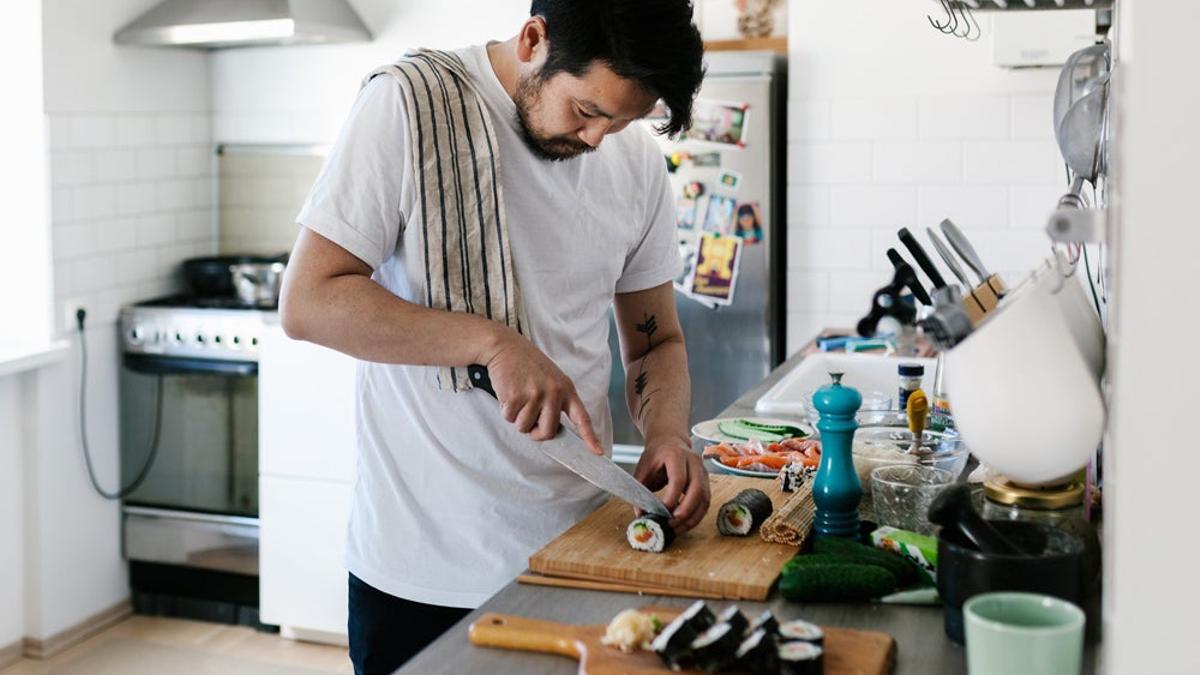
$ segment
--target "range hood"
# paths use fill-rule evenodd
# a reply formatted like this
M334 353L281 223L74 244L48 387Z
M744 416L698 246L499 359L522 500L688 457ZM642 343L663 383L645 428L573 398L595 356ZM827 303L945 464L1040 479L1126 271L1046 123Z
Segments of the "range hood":
M313 44L360 41L370 41L373 37L347 0L163 0L148 11L115 33L114 40L117 44L212 49L251 46Z

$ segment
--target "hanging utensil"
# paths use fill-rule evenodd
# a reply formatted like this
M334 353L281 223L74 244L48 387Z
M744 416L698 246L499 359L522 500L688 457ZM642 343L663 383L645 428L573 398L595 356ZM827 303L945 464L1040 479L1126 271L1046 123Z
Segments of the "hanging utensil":
M926 227L927 235L934 248L950 270L963 285L964 289L970 289L972 285L962 268L953 254L932 228Z

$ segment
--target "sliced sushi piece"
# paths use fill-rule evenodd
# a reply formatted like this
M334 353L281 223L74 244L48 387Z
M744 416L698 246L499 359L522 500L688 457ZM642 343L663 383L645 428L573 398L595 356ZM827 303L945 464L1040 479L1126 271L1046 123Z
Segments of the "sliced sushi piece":
M690 625L697 635L703 632L717 622L714 614L703 600L697 600L684 611L680 616L684 621Z
M792 620L779 625L779 637L782 642L806 642L823 647L824 639L824 631L820 626L803 620Z
M694 614L688 615L694 606L687 612L683 613L662 629L651 644L651 649L669 667L677 670L690 664L691 650L691 645L699 634L692 624L695 618ZM706 612L708 607L703 607Z
M751 488L742 491L732 499L720 507L717 518L717 524L719 532L724 535L745 536L749 534L772 514L773 508L770 498L761 490Z
M769 636L774 637L778 636L779 628L779 623L770 610L766 610L753 620L747 630L748 635L760 630L764 630Z
M695 665L709 673L724 670L734 662L737 650L742 640L742 634L734 630L733 626L727 623L719 623L712 626L693 641L691 646L692 658Z
M729 623L739 636L744 636L749 626L749 621L736 605L730 605L717 616L717 623Z
M675 533L669 524L666 517L648 514L634 519L627 527L626 535L629 545L635 550L659 553L666 549L675 538Z
M776 645L771 635L762 628L753 632L741 642L735 655L735 666L737 670L753 675L766 674L773 674L778 672L778 653Z
M821 675L823 671L823 648L807 642L786 642L779 645L778 650L779 673L783 675Z
M792 461L782 468L778 475L780 483L780 487L783 492L792 492L798 489L815 477L817 467L807 466L802 461Z

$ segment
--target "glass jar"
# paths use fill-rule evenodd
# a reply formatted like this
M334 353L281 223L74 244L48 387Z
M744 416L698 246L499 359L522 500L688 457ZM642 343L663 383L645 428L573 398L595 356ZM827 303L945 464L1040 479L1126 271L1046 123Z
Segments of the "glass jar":
M1084 504L1085 490L1082 479L1074 479L1061 485L1042 487L1027 487L1016 485L1002 478L992 478L984 483L984 498L981 511L984 519L1018 521L1040 523L1077 536L1084 544L1085 571L1098 574L1100 561L1100 542L1095 526L1087 520Z
M910 395L921 388L924 374L924 366L920 364L907 363L903 363L898 366L899 384L898 409L901 413L906 412L907 402Z

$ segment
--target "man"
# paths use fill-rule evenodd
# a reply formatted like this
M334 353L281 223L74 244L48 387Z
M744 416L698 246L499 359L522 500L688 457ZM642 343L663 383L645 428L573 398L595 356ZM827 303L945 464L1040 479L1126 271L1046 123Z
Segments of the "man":
M700 458L689 450L690 383L671 281L679 267L672 198L662 154L638 119L649 114L661 98L671 114L658 130L671 134L686 128L702 74L702 44L687 0L533 0L531 15L513 39L453 52L426 52L367 81L300 215L301 231L290 260L281 299L281 317L286 333L358 357L358 462L346 557L349 573L350 649L356 672L389 672L512 579L534 551L603 502L605 495L543 454L537 443L555 436L563 413L594 452L610 450L608 309L614 306L627 379L628 404L646 442L635 476L660 494L680 532L695 526L709 506L708 480ZM455 232L491 235L485 205L498 206L499 256L467 254L471 238ZM499 400L474 390L460 378L470 364L486 365ZM476 285L481 277L504 280L504 293L488 287L486 311L456 284ZM496 195L489 195L485 180L491 158L499 161ZM471 121L471 93L477 94L481 120ZM416 109L427 102L447 116Z

